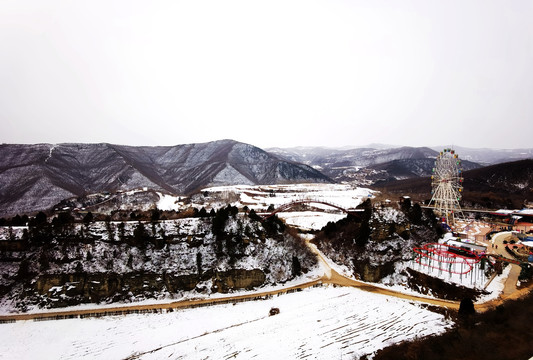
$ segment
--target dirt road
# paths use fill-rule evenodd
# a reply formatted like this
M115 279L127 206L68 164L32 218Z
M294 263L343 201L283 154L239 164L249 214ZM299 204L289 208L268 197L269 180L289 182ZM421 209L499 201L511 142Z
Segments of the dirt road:
M325 270L325 274L322 280L324 284L330 284L348 287L354 287L365 291L383 295L390 296L423 303L457 310L459 307L459 302L455 301L428 298L421 296L412 295L403 293L393 290L363 282L355 280L340 274L331 267L323 255L314 244L307 242L307 244L311 250L313 252L317 255L322 265Z
M351 279L340 274L331 267L315 245L308 243L309 248L318 256L325 273L321 278L301 284L272 291L256 292L241 295L216 298L185 300L162 304L136 305L118 307L89 309L66 311L57 311L42 313L21 314L0 316L0 322L24 320L55 319L74 317L94 317L110 315L118 315L131 313L180 309L260 299L287 293L323 284L330 284L339 286L352 287L377 294L405 299L411 301L457 310L460 302L401 293L397 291ZM496 307L507 300L516 299L528 293L531 288L516 289L516 282L514 275L506 281L506 289L499 298L485 303L475 305L477 311L483 312ZM502 234L494 237L498 243L498 250L506 251L499 244L506 237ZM512 265L511 273L516 274L515 266L520 270L519 266Z

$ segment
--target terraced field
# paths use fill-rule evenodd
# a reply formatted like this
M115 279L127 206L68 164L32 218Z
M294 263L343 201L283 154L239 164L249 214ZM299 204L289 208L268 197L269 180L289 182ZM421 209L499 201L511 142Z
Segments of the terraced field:
M431 312L406 300L370 293L353 288L328 287L310 289L265 300L192 309L184 309L166 313L119 316L39 322L25 321L2 325L2 331L10 333L9 340L5 337L0 337L0 345L3 354L9 354L11 359L37 358L45 352L53 358L62 359L90 358L95 359L252 359L291 358L295 359L357 357L371 353L392 343L441 332L452 324L441 315ZM279 315L269 316L269 310L274 307L280 310Z

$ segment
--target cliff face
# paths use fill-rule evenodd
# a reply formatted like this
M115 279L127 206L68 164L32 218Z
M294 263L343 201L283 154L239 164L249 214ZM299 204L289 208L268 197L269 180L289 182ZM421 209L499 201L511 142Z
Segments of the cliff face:
M156 294L170 293L175 294L194 291L196 293L226 293L232 290L251 290L264 284L266 280L266 274L261 269L231 269L227 271L215 272L209 270L201 274L178 275L168 274L163 271L159 273L132 272L123 274L109 273L97 273L43 274L36 279L34 286L27 289L30 293L34 290L34 296L39 298L39 305L43 307L59 308L84 303L98 303L102 301L128 301L136 297L150 297ZM211 280L212 286L208 288L202 284Z
M391 207L375 208L367 207L364 214L359 218L347 218L335 223L328 223L317 236L314 240L319 248L327 257L351 270L354 277L370 282L377 282L395 272L395 263L412 259L412 248L423 243L437 241L439 234L432 214L423 212L417 204L411 206L410 202L398 209Z
M167 147L137 147L106 144L76 144L0 145L0 216L7 216L47 209L64 199L89 193L104 192L112 192L144 187L182 195L186 195L198 189L212 185L261 184L272 184L298 182L332 182L329 178L309 166L282 160L254 146L230 140L224 140L207 143L182 145Z
M234 207L231 212L221 209L213 216L187 218L154 222L95 222L87 224L65 224L61 226L48 223L32 226L24 230L25 248L4 248L0 255L0 307L24 310L34 307L59 307L94 302L129 302L152 298L180 298L188 295L198 296L257 288L267 284L274 284L287 281L307 272L317 264L316 256L308 249L303 240L287 233L278 219L263 223L238 212Z

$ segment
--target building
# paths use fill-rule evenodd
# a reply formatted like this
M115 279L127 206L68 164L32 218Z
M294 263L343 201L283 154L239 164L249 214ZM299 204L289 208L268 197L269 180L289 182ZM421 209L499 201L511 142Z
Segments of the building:
M478 245L471 243L462 242L457 240L451 239L446 242L447 245L452 246L458 248L467 250L478 255L482 254L486 252L487 248L486 246Z
M523 209L513 213L511 219L511 223L514 230L520 233L526 233L533 232L533 209Z

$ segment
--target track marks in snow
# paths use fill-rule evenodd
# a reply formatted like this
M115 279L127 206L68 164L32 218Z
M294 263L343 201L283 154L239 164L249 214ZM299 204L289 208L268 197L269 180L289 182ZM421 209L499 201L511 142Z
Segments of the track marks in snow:
M365 292L354 288L328 287L309 289L265 300L181 310L170 313L133 315L88 319L73 319L44 322L17 322L2 325L4 331L13 335L8 339L0 339L0 346L6 354L20 354L20 358L37 358L45 353L59 359L167 359L261 359L284 358L299 359L361 357L393 343L444 331L450 324L442 315L431 312L407 301ZM280 313L274 316L267 316L272 307L280 308ZM31 339L32 346L26 346Z
M281 314L271 317L266 317L253 322L239 324L239 330L234 325L205 335L194 348L195 353L181 347L193 359L210 359L221 358L228 359L275 358L279 357L301 359L334 357L351 354L358 356L369 354L389 344L422 335L428 335L435 332L435 323L443 327L447 325L441 315L435 314L402 300L388 302L381 297L351 289L347 291L329 288L338 294L330 297L316 297L310 301L297 294L302 300L298 305L288 309L280 305ZM140 357L147 360L156 357ZM218 347L219 351L213 351L213 347Z

